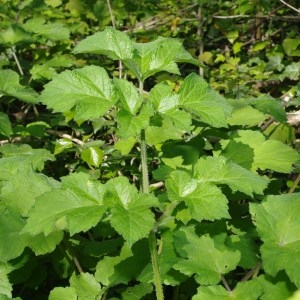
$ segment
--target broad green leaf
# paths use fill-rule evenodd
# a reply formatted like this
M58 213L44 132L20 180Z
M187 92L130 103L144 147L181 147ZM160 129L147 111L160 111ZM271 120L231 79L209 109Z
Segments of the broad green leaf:
M182 130L175 127L170 120L165 119L162 124L161 126L148 126L146 129L146 138L147 144L153 145L157 145L162 143L168 140L180 140L182 135Z
M297 49L300 44L300 39L287 38L283 41L282 45L287 55L292 56L298 53L297 50Z
M275 99L270 96L266 95L263 95L259 97L254 99L247 99L247 102L252 105L263 113L271 115L276 121L284 123L287 119L285 110L281 102L281 100Z
M81 159L91 166L98 167L99 167L102 161L104 154L104 152L100 149L97 147L87 147L89 148L85 148L81 153Z
M235 107L233 111L231 116L227 119L229 125L233 126L237 125L246 126L256 126L260 123L266 119L266 118L265 114L256 109L251 106L247 105L240 107ZM234 106L234 102L232 100L231 104Z
M8 137L12 134L12 129L11 124L9 118L7 114L3 112L0 112L0 134L5 136Z
M197 182L197 180L192 178L188 173L181 171L174 171L166 181L166 185L168 193L170 200L175 201L184 201L187 207L189 208L192 218L200 221L204 219L214 221L212 220L223 218L230 218L228 211L227 200L225 196L218 187L208 182L207 183Z
M19 75L15 72L11 70L7 69L4 70L0 70L0 97L3 96L7 96L14 97L22 101L34 104L38 103L37 98L38 95L32 88L23 86L19 82Z
M132 137L130 137L126 139L119 139L115 144L115 149L116 149L120 151L122 155L127 155L131 151L135 144L136 144L137 140L136 138L131 136Z
M132 115L135 115L139 109L143 101L142 97L138 92L137 88L130 82L126 80L122 79L118 79L114 78L114 84L118 91L121 97L121 101L124 107L127 111L131 112Z
M140 239L147 236L154 225L155 221L154 216L150 209L150 207L158 205L158 201L153 195L149 194L138 193L137 189L129 183L127 178L123 177L117 177L119 178L111 179L106 185L108 190L105 199L111 208L111 219L110 221L112 225L124 238L130 246Z
M273 298L275 294L276 296L276 300L283 300L290 299L289 296L291 295L290 282L286 280L286 278L279 279L275 280L272 277L271 280L275 281L273 282L269 281L268 278L270 279L270 275L265 278L265 275L259 275L258 279L263 288L264 293L261 297L261 300L269 300Z
M199 286L197 295L193 296L192 300L201 300L205 299L214 300L230 300L234 299L239 300L255 300L259 299L263 292L263 290L258 280L252 280L248 281L242 282L237 283L236 287L231 291L226 290L223 286L218 285L214 286Z
M0 216L0 255L1 261L7 261L11 259L15 258L22 254L23 250L27 245L29 238L30 238L28 234L22 234L21 231L25 225L25 221L19 216L9 211L3 211L2 209Z
M56 139L55 144L54 155L56 155L62 152L67 149L73 148L74 146L72 140L69 138L62 138L57 140Z
M52 232L59 230L69 230L71 235L81 231L87 231L98 223L106 209L102 204L104 193L104 186L97 181L90 178L89 174L81 173L75 173L62 178L62 184L61 188L57 188L45 193L39 197L29 214L28 220L23 232L27 232L33 235L36 235L43 232L46 236Z
M88 66L83 68L70 71L66 71L54 77L52 81L45 85L45 88L39 99L40 101L56 112L68 113L69 111L74 110L74 119L77 121L84 121L89 119L98 118L103 115L114 105L117 100L115 89L107 73L103 68L95 66Z
M200 284L206 285L219 283L222 275L226 274L235 269L240 259L240 253L237 251L232 251L226 250L226 246L224 245L224 241L212 239L209 235L206 234L199 237L194 231L194 227L187 227L185 228L181 228L175 235L174 239L175 247L180 254L184 259L174 265L174 268L189 276L195 274L196 281Z
M12 211L24 217L28 217L28 213L32 206L34 205L36 198L44 193L50 191L52 188L60 186L58 185L60 184L53 179L41 174L36 173L30 169L28 170L21 169L8 180L6 181L1 190L0 194L0 198L3 204L7 207Z
M75 289L71 287L56 287L51 291L49 296L49 300L60 300L64 299L73 300L78 300L77 294Z
M23 43L27 43L33 41L32 35L28 32L24 30L25 29L18 24L14 24L10 23L10 27L1 31L0 32L0 42L1 44L5 44L11 46L15 46L15 45Z
M146 295L152 292L153 291L153 287L151 284L147 283L142 283L132 287L128 287L125 292L122 293L122 300L139 300L143 298Z
M285 270L291 281L295 283L298 288L300 287L300 276L299 272L300 264L299 260L300 242L300 217L299 213L300 207L300 195L299 193L274 196L268 196L265 201L260 204L250 204L250 211L260 237L264 243L261 247L264 271L274 276L281 270Z
M28 247L31 248L35 255L42 255L53 252L58 244L62 241L63 237L63 232L59 231L55 231L46 236L42 233L30 238L28 241Z
M292 296L287 299L289 300L300 300L300 289L298 289Z
M277 140L285 144L292 144L293 142L296 138L295 132L295 128L289 124L285 124L271 123L265 131L264 129L264 133L269 139L273 140Z
M294 62L285 67L285 69L282 75L286 76L287 77L292 80L299 80L300 72L300 62ZM300 52L299 55L300 57Z
M81 41L75 48L73 52L76 53L92 53L101 54L105 55L114 60L123 60L131 58L133 51L133 44L129 37L126 34L111 27L105 27L104 31L96 33L92 35Z
M34 64L32 68L30 70L30 74L32 75L32 79L37 80L42 79L46 79L51 80L53 76L57 73L57 69L61 67L71 67L75 62L74 58L70 56L66 55L59 55L57 56L56 56L51 59L44 61L39 61L38 63Z
M172 87L164 83L159 83L152 88L149 94L149 100L154 106L155 110L163 114L178 107L179 103L179 98L178 94L174 93Z
M265 69L267 71L272 71L276 70L280 72L283 70L284 66L284 64L282 64L283 55L277 54L268 57L269 62L266 64Z
M132 252L130 248L127 244L124 244L124 245L119 256L109 257L111 256L106 256L101 260L97 263L95 275L96 280L102 284L103 285L108 286L112 286L121 283L126 283L132 278L128 277L128 276L124 270L117 269L117 266L123 261L132 256Z
M254 149L254 160L252 166L252 170L261 169L261 170L270 169L279 172L287 173L291 172L293 163L294 163L299 159L299 155L295 150L279 141L273 140L266 140L262 133L255 131L244 131L240 130L233 137L235 141L243 143L249 146Z
M89 273L82 273L78 275L78 276L73 273L73 274L70 279L70 286L75 289L76 293L78 297L77 299L80 300L93 300L98 299L101 295L101 287L99 283L98 283L93 275Z
M226 241L226 245L232 250L239 251L241 254L241 258L238 264L240 266L243 268L247 269L251 269L255 267L259 262L258 263L259 257L259 249L254 238L247 232L242 232L238 230L238 231L233 228L230 230L236 233L229 236L228 237ZM231 218L234 219L234 217Z
M203 155L204 141L202 137L201 136L197 136L186 142L184 141L169 141L164 143L161 148L162 152L163 152L162 159L165 160L165 158L170 158L181 157L182 159L183 165L194 165L198 160L201 155Z
M215 127L227 127L227 123L226 119L230 114L232 109L231 107L224 97L219 94L210 88L204 79L196 74L192 73L185 78L179 90L179 97L180 107L194 114L199 117L201 121Z
M2 294L3 295L7 296L10 300L12 296L12 289L13 291L12 285L10 282L8 275L12 270L12 268L7 264L2 261L2 259L1 258L0 267L0 298Z
M35 137L40 138L46 135L45 130L51 128L51 126L45 122L41 121L36 121L38 122L33 122L26 125L26 130L30 135Z
M263 194L263 190L266 188L269 181L267 178L259 176L257 173L248 170L232 162L221 156L217 157L202 157L196 164L194 169L195 177L201 182L208 182L216 184L225 184L229 186L233 191L240 191L252 197L253 193L259 194Z
M224 150L221 152L222 156L223 156L237 164L249 170L251 170L253 164L254 158L254 149L247 145L240 142L236 142L235 140L231 140L227 143L224 143L227 141L221 141L222 147Z
M168 38L160 37L154 41L146 43L135 43L134 46L137 52L133 58L133 59L124 62L134 72L136 68L139 71L134 73L143 81L147 78L159 72L164 71L176 74L180 74L177 64L175 63L175 59L176 55L180 53L182 46L180 42L174 39ZM135 68L132 68L131 65L135 65Z
M148 106L143 106L143 107L138 115L134 116L128 111L124 109L121 109L117 114L117 119L119 126L118 131L118 135L122 138L126 139L133 136L136 137L140 135L141 130L146 128L149 124L149 120L152 114L152 109Z
M0 153L4 154L0 161L0 179L5 180L9 179L16 174L21 170L28 170L32 169L41 171L44 167L44 163L49 160L52 161L54 160L54 156L48 151L44 149L33 149L28 144L17 145L11 144L7 144L0 147Z
M191 128L191 122L192 124L191 116L190 114L182 110L176 109L169 111L166 113L164 118L166 119L170 119L172 121L173 127L174 127L181 130L181 131L190 132Z
M68 29L63 26L63 24L59 23L51 22L51 24L44 24L46 20L46 19L42 17L35 17L26 21L26 22L23 26L28 32L32 32L38 35L46 38L52 41L54 41L65 40L69 38L70 33Z

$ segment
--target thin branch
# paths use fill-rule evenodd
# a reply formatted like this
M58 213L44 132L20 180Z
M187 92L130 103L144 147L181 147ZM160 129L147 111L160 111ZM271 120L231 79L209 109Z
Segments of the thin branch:
M16 54L14 49L12 47L11 49L12 55L16 63L20 74L23 76L24 74L23 70Z
M242 282L246 281L253 276L258 273L262 265L261 261L259 261L254 267L254 268L250 270L250 271L245 274L245 276L241 279L241 283Z
M279 1L282 2L282 3L290 8L298 13L300 13L300 10L296 8L282 0Z
M73 142L81 146L85 145L84 144L84 142L76 138L75 138L68 134L65 134L65 133L53 130L47 130L45 131L49 134L58 136L64 138L69 139Z
M227 282L224 276L222 275L221 274L221 279L226 289L229 293L232 293L232 291Z
M112 24L114 29L116 29L116 25L114 16L113 14L111 5L110 0L107 0L107 4L109 11ZM123 66L121 60L119 60L119 68L118 66L119 72L119 76L120 80L122 78L122 74Z
M300 174L298 174L298 175L295 181L294 181L292 186L288 192L288 194L289 194L293 193L296 188L298 185L300 181Z
M109 11L112 24L115 29L116 29L115 19L114 18L110 2L110 0L107 0L107 3Z
M203 36L203 32L202 27L203 26L202 21L202 7L200 6L199 5L197 14L198 24L199 24L197 30L197 34L200 39L198 41L198 46L199 56L203 54L204 50ZM200 67L199 68L199 75L203 77L204 73L204 69Z

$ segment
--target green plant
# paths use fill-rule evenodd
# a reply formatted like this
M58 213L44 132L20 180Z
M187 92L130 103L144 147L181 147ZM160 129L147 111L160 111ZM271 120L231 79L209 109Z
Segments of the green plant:
M34 148L25 143L17 144L7 143L0 147L0 200L0 237L1 279L0 292L5 300L14 297L33 299L36 292L40 298L61 299L154 299L170 298L175 299L269 299L277 291L278 299L286 299L300 286L299 265L297 258L299 250L299 194L281 194L282 185L275 175L290 173L300 157L295 150L280 141L267 138L257 125L271 116L278 122L286 122L284 110L278 101L267 96L253 99L227 100L211 88L202 77L193 73L184 78L177 92L169 80L155 84L150 80L162 72L180 75L178 63L190 63L200 67L199 61L193 58L177 40L162 37L147 43L135 43L125 34L108 26L106 29L82 40L74 49L75 54L94 54L122 62L123 70L119 69L119 78L111 77L106 69L95 65L65 71L53 77L39 96L18 83L17 75L11 71L1 70L3 76L12 76L11 87L7 85L0 86L3 95L24 98L24 94L34 96L33 103L45 104L60 121L56 123L84 133L76 137L62 134L43 123L36 124L31 133L38 137L37 132L60 135L52 152L41 147ZM69 164L69 174L51 177L50 168L62 154L76 155L76 161ZM1 128L1 135L10 136L12 131L7 118L3 116L6 125Z

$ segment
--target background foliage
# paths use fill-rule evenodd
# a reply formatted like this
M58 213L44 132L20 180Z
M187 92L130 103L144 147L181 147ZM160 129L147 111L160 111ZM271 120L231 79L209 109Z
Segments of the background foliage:
M298 299L296 292L300 285L298 256L299 250L299 229L298 122L300 61L299 13L296 0L287 2L257 0L217 1L125 1L1 0L0 11L0 210L0 299L155 299L148 233L155 228L160 272L166 299L271 299L276 290L277 299ZM146 129L151 194L139 192L142 180L140 132ZM132 49L145 56L139 73L128 60ZM156 68L146 61L154 50L163 63ZM94 110L93 97L102 98L101 106ZM120 32L102 31L113 23ZM180 42L196 60L183 54ZM119 58L123 63L123 73L120 77ZM97 39L85 37L101 32ZM139 80L143 82L143 93L138 87ZM108 46L103 50L97 40ZM88 77L88 85L79 84ZM144 105L145 97L152 105ZM166 38L178 38L179 43ZM121 45L120 51L113 45Z

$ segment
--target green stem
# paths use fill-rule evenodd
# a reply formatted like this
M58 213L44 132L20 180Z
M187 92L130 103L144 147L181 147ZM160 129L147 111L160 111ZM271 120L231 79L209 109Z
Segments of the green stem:
M156 300L163 300L164 298L162 285L160 275L159 264L158 259L157 242L154 230L149 233L149 242L152 265L154 276L154 281L156 292ZM140 142L141 150L141 154L142 176L142 191L145 193L149 193L149 178L147 160L147 147L145 135L145 129L141 129L141 138ZM140 95L143 95L143 83L141 80L139 83L139 91Z
M162 300L164 299L163 290L161 282L159 266L157 248L157 244L156 240L155 233L152 229L149 235L150 252L151 254L152 266L154 274L154 282L156 289L156 299L158 300Z
M140 143L141 149L141 154L142 172L142 189L144 193L149 193L149 178L148 174L147 157L147 152L145 136L145 129L142 129L141 132L141 145Z

